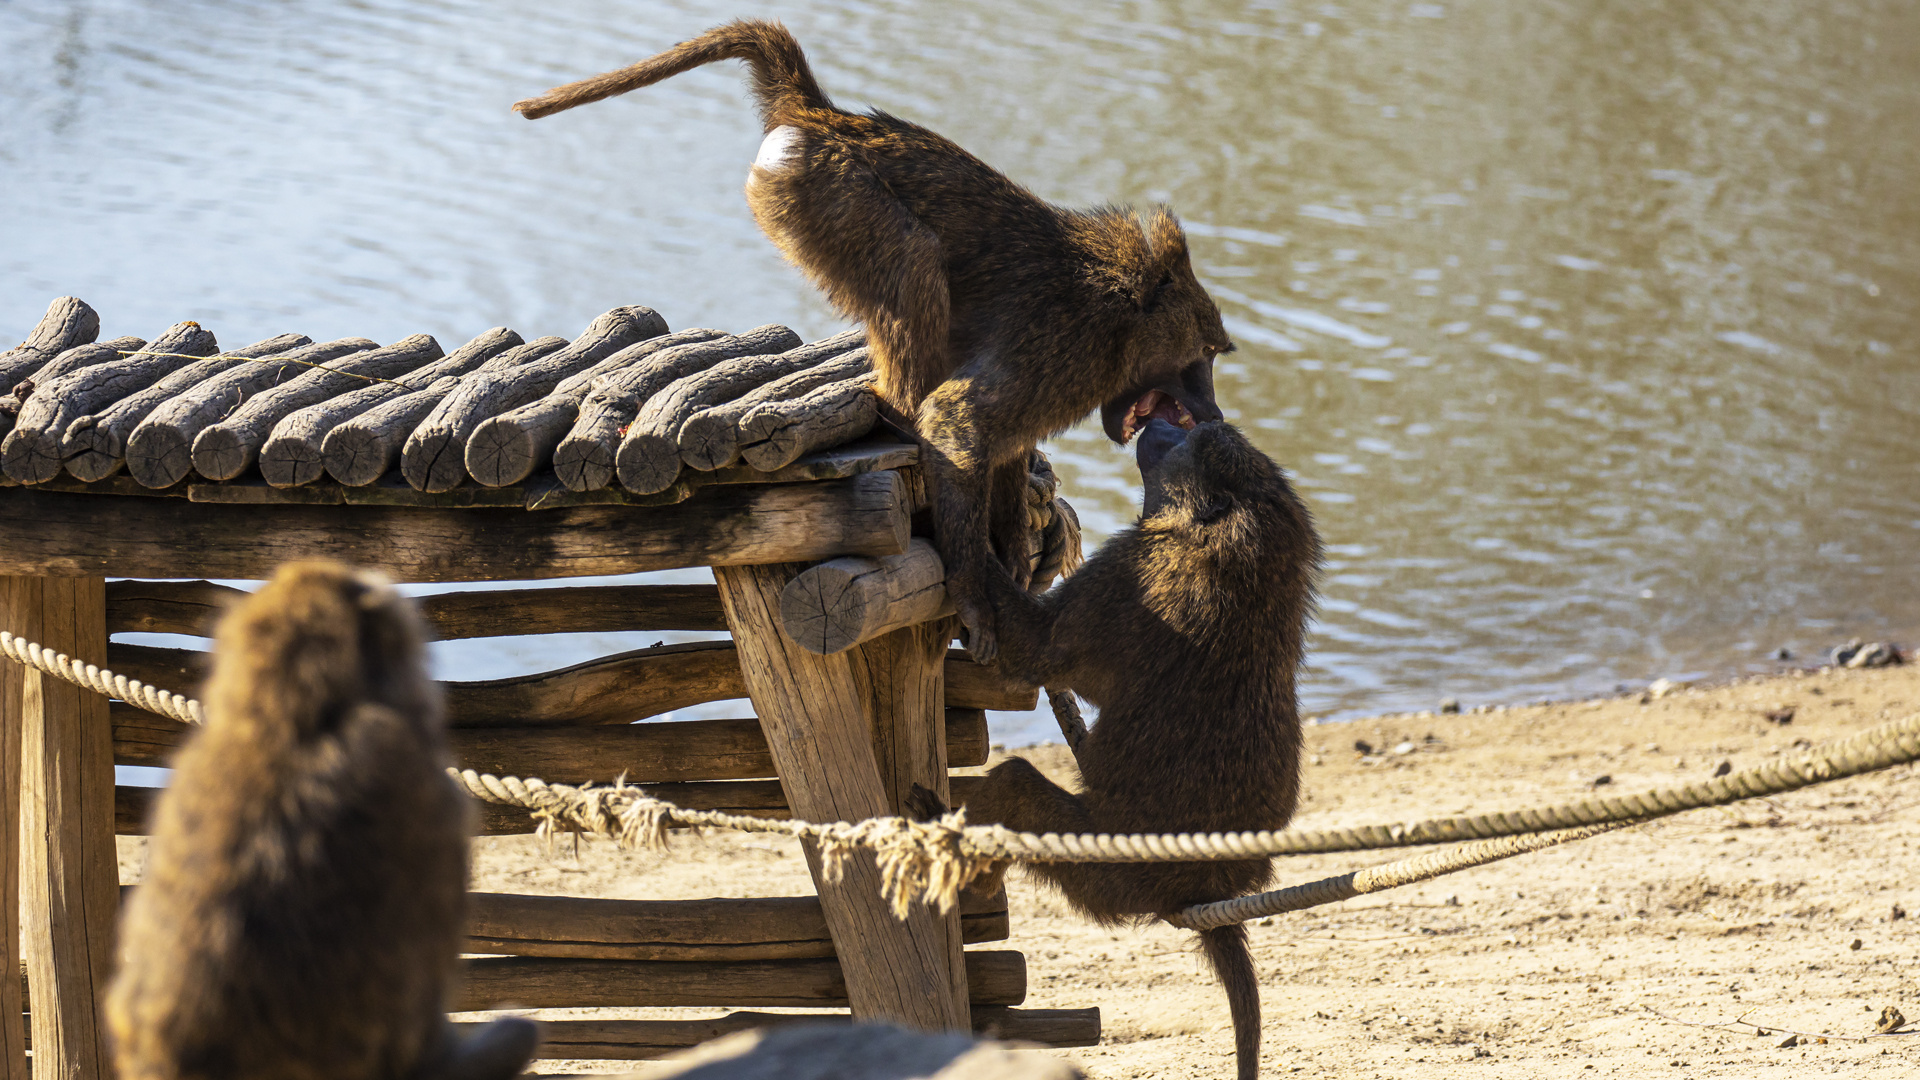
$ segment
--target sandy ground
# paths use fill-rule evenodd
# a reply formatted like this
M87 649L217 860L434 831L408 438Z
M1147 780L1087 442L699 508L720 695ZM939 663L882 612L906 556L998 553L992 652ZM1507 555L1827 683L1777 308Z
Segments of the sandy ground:
M1356 1077L1514 1077L1603 1075L1748 1078L1913 1076L1920 1067L1920 1034L1779 1048L1783 1029L1865 1036L1887 1005L1920 1022L1920 788L1913 765L1761 802L1703 811L1414 886L1262 922L1251 929L1264 995L1263 1074ZM1920 665L1869 671L1823 671L1679 692L1647 703L1631 697L1444 716L1411 715L1309 727L1306 802L1296 824L1312 828L1560 802L1587 794L1601 775L1622 792L1709 776L1724 760L1738 768L1920 710ZM1029 1007L1101 1007L1105 1028L1101 1046L1063 1051L1096 1078L1232 1076L1231 1037L1220 991L1192 952L1190 935L1164 926L1116 933L1090 926L1017 874L1012 885L1012 940L987 947L1021 949L1029 959ZM795 845L725 833L681 840L666 855L621 853L602 843L552 855L528 837L481 840L476 853L476 889L639 898L805 894L812 889ZM1390 859L1390 853L1285 858L1277 866L1276 885L1298 883ZM1063 779L1071 770L1061 747L1018 750ZM541 1072L627 1072L628 1063L552 1061ZM1772 1034L1698 1026L1739 1017L1764 1025ZM626 1010L598 1015L693 1016L694 1011ZM1787 725L1764 714L1792 707ZM552 1009L550 1018L596 1014Z

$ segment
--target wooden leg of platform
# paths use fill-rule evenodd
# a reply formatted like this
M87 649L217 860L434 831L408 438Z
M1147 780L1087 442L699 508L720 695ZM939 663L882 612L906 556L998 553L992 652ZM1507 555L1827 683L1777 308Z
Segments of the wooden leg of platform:
M19 878L21 742L24 732L23 716L28 668L0 658L0 1080L28 1080L21 977ZM21 622L15 615L25 607L29 578L0 576L0 626L18 633Z
M755 705L789 804L797 817L818 821L857 820L894 812L873 755L868 696L848 654L820 657L790 642L780 628L779 602L782 589L804 565L780 565L714 568L722 603L735 637L746 685ZM808 849L809 862L841 964L855 1018L887 1020L927 1030L968 1030L967 1013L954 998L945 941L929 908L917 907L906 921L896 920L881 895L878 869L870 855L853 857L838 883L825 880L817 852Z
M17 711L21 732L19 831L24 951L29 974L33 1070L38 1077L62 1080L110 1080L97 1005L111 971L118 888L113 816L115 780L107 699L33 670L24 673ZM106 659L104 578L94 577L13 578L0 596L0 625L57 651L103 665Z
M873 750L891 813L904 812L906 796L916 782L934 791L943 801L950 801L945 726L945 654L953 630L945 618L887 633L853 648L849 653L855 674L867 697ZM933 913L951 978L948 990L961 1017L967 1017L969 1009L959 913L957 909L945 916Z

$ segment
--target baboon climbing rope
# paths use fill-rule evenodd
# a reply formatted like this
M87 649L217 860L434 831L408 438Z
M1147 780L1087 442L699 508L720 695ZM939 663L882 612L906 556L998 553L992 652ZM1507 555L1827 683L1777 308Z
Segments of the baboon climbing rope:
M883 873L883 891L898 914L920 899L948 911L966 882L996 861L1147 862L1246 859L1472 841L1452 850L1430 853L1294 887L1186 908L1163 916L1173 925L1200 930L1320 905L1419 881L1692 810L1774 795L1920 760L1920 713L1813 750L1699 783L1536 808L1341 829L1197 834L1096 835L1019 833L1001 826L968 826L962 810L930 822L882 817L854 823L785 821L678 807L618 781L606 786L577 786L449 769L454 782L473 798L526 809L540 820L542 833L585 832L631 846L663 846L670 824L790 835L820 846L831 874L856 848L872 849ZM204 722L200 702L126 678L0 631L0 655L69 682L188 724Z

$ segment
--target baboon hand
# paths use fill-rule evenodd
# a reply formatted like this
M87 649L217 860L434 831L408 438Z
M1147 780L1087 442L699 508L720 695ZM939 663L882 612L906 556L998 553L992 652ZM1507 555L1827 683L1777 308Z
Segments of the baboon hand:
M956 607L965 629L964 641L966 649L975 663L984 666L992 666L996 663L998 654L998 643L990 604L956 599Z

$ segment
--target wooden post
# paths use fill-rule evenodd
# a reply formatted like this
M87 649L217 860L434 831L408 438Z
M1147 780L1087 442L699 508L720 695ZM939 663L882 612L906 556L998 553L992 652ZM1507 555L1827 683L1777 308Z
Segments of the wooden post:
M721 600L735 637L748 691L755 705L793 814L814 821L858 820L894 811L873 754L867 690L848 655L818 656L788 641L779 624L780 591L804 565L716 567ZM809 846L808 859L844 973L853 1014L860 1019L892 1021L923 1029L968 1030L968 1014L955 999L946 938L929 909L919 906L905 922L896 920L880 895L878 868L869 853L850 858L840 882L826 881L818 853Z
M18 713L22 730L19 814L25 953L30 981L34 1073L44 1080L111 1080L98 1015L98 1001L111 972L118 883L114 828L114 783L108 702L104 697L35 671L25 672ZM104 578L98 577L8 578L0 620L11 632L72 656L104 666L106 650Z
M889 632L856 647L851 654L854 673L866 693L873 750L891 813L902 813L912 784L921 784L950 804L945 726L945 653L954 629L950 619L941 618ZM963 1020L970 1015L960 916L958 907L946 916L931 913L940 937L949 979L947 990Z
M19 880L21 747L28 668L0 658L0 1080L28 1080L20 970ZM27 578L0 576L0 624L18 633L29 592Z

